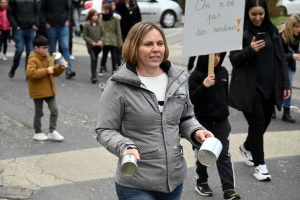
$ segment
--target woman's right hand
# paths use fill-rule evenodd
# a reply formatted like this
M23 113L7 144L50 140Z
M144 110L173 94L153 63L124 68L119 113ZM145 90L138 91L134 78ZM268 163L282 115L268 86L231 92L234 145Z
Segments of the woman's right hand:
M140 155L137 149L133 148L132 149L128 149L124 151L122 155L124 156L124 155L128 154L132 154L137 158L135 159L140 160Z
M300 54L293 54L293 59L296 60L300 61Z
M266 45L265 44L264 40L260 40L256 41L256 37L254 35L253 38L250 45L251 45L251 48L256 52L257 52L262 48Z

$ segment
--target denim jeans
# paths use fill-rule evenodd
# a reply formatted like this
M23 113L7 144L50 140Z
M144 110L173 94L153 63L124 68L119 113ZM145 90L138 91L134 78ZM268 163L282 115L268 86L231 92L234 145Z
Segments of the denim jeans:
M28 57L30 53L33 49L33 46L32 41L35 34L35 33L34 29L18 29L20 30L15 30L14 33L15 48L16 48L13 60L12 69L12 71L14 71L18 68L21 57L24 50L24 46L26 46L26 55L25 66L25 70L26 72L26 68Z
M49 52L51 56L55 51L56 53L56 49L57 39L59 42L59 44L61 48L64 59L68 62L68 66L66 70L66 72L73 70L70 62L69 42L69 25L63 25L65 26L57 27L49 27L51 28L47 29L47 33L49 44Z
M290 83L290 88L291 92L292 92L293 75L293 72L291 66L287 66L288 71L288 75ZM288 99L284 99L283 102L283 108L290 108L291 103L291 99L292 93L291 94L289 98Z
M183 187L183 183L178 186L175 190L169 193L158 192L154 191L141 190L122 186L117 183L115 183L116 192L119 200L180 200L180 199L182 192Z
M81 7L79 8L74 8L73 15L74 20L76 29L76 31L80 31L80 20L81 12L83 8Z

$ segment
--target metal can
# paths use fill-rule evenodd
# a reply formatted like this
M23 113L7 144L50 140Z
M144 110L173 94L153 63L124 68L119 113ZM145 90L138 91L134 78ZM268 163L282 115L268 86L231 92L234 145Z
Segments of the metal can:
M123 156L121 163L121 173L122 171L123 175L128 176L132 176L136 173L138 165L137 166L137 161L136 157L132 154L127 154Z
M55 64L59 64L57 65L62 66L65 62L65 60L61 53L57 52L55 58Z

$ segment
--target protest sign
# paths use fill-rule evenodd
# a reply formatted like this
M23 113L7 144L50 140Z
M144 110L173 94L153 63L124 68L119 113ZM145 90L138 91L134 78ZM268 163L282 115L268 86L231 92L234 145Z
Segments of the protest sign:
M242 48L242 42L245 0L186 0L183 45L183 57L203 55L233 50L237 50Z

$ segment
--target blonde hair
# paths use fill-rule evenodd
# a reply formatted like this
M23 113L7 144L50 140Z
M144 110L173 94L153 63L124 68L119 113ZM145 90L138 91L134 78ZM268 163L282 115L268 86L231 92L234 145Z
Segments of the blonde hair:
M286 21L286 22L279 27L279 32L281 35L284 41L284 43L289 44L287 43L292 43L296 40L295 39L293 35L293 27L294 27L296 23L300 23L300 19L299 15L295 14L292 14ZM300 33L298 37L300 38Z
M122 56L124 61L132 65L138 64L137 63L137 55L136 55L138 48L141 44L143 39L148 32L154 29L158 30L163 38L165 49L164 57L162 62L166 61L167 60L169 55L169 51L166 38L163 29L158 25L154 23L150 22L139 22L134 25L130 30L127 36L123 45L122 52Z

